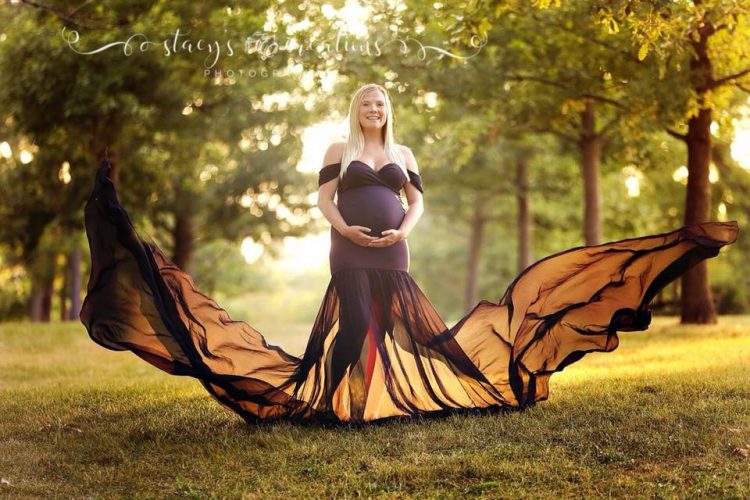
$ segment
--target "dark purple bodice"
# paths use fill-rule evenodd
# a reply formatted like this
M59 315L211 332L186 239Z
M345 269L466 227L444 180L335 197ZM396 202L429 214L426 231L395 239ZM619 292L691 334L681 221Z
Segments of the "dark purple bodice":
M348 225L359 225L371 228L369 234L380 238L385 229L398 229L403 221L406 212L400 197L400 191L407 182L406 176L401 168L395 163L388 164L377 170L362 162L354 160L350 164L337 190L337 208ZM387 247L365 247L357 244L342 235L332 226L330 262L332 275L341 268L378 268L408 271L409 263L409 248L405 239ZM335 178L340 174L341 163L326 165L319 173L319 186ZM419 174L407 169L410 182L422 192L424 192Z

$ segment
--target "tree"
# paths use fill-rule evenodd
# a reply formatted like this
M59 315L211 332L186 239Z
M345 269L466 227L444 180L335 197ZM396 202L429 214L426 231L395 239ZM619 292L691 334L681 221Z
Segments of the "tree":
M36 152L32 162L19 168L18 158L8 158L2 181L15 190L0 202L3 212L11 212L12 223L0 229L0 240L14 253L17 248L25 265L31 267L41 234L54 222L66 232L81 231L82 206L90 191L94 172L107 149L121 201L137 224L153 229L159 241L170 245L174 262L188 271L199 233L205 242L214 237L237 241L249 235L270 248L279 237L303 234L313 221L304 214L314 206L305 198L313 181L295 172L301 129L315 117L316 109L308 110L304 101L293 95L285 106L263 104L267 97L296 91L296 75L288 72L259 81L220 74L238 60L220 59L209 78L204 75L206 52L178 51L167 57L159 50L145 50L130 57L113 48L90 55L75 53L94 50L114 40L125 40L135 32L155 42L181 28L195 38L216 39L216 33L243 34L262 29L270 3L246 2L232 14L223 6L186 2L151 2L145 10L140 3L58 4L54 7L36 2L1 7L6 42L0 48L0 102L12 136L33 145ZM265 61L267 71L287 67L288 53Z
M647 78L649 84L663 91L653 94L658 103L658 117L669 134L685 143L687 154L688 181L685 196L684 225L702 222L711 219L711 187L709 181L709 168L712 162L713 143L711 129L717 110L725 110L723 124L728 125L733 113L729 106L732 95L738 91L750 92L750 2L692 1L644 3L623 0L598 4L598 13L603 21L614 27L623 26L629 29L638 48L641 60L653 53L653 70L636 75L640 80ZM716 310L708 281L707 262L702 262L682 275L682 308L681 319L683 323L717 323Z

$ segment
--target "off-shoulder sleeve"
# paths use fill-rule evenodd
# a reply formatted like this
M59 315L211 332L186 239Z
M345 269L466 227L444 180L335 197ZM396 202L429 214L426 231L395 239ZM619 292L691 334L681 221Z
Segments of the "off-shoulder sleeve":
M340 172L341 164L339 163L336 163L325 166L319 172L319 187L323 184L332 180L338 176Z
M421 178L419 174L411 170L407 169L407 171L409 175L409 179L414 186L421 192L424 193L424 191Z

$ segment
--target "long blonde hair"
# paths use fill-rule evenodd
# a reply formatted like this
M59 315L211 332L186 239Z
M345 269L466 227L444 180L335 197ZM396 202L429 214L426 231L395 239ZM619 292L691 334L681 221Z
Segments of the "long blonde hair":
M386 112L386 121L382 129L384 144L384 149L389 162L394 162L403 170L404 174L408 176L403 156L395 144L393 130L394 116L390 98L386 88L373 82L362 86L354 94L349 105L349 133L341 162L340 179L343 179L349 164L361 154L364 148L364 135L359 120L359 108L365 94L372 90L379 90L384 97ZM377 165L372 165L371 168L377 168Z

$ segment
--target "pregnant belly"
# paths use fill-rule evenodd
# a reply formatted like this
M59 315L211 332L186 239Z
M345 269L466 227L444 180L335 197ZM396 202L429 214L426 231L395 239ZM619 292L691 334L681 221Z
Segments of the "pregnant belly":
M368 227L372 230L368 234L378 237L382 236L382 231L389 229L398 229L403 221L405 214L405 210L397 194L385 186L363 186L340 193L337 206L344 220L350 225L358 225Z

